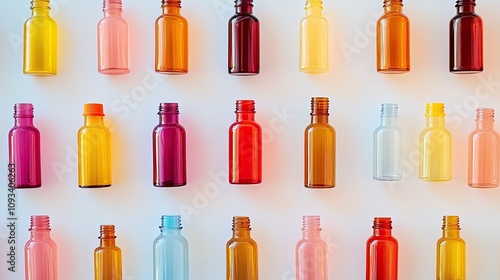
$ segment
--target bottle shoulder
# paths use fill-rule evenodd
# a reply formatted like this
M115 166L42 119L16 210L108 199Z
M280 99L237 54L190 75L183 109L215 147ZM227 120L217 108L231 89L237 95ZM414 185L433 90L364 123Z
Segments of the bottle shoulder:
M367 240L367 244L384 243L398 245L398 242L396 238L391 235L385 236L377 236L373 235Z
M239 247L249 247L247 246L255 247L257 246L256 242L251 238L250 237L246 238L237 238L233 237L226 243L226 247L230 248Z
M374 131L375 134L382 133L389 133L402 134L402 130L399 126L395 125L379 125Z
M325 24L328 24L328 21L323 15L319 14L310 14L312 15L307 15L301 19L301 24L303 24L309 22L317 22Z
M36 24L36 28L39 28L43 26L47 27L49 26L53 28L54 28L58 27L55 21L51 16L47 14L48 15L34 15L28 18L25 22L25 27L29 27ZM45 25L40 25L43 24Z
M258 23L259 21L257 17L252 14L234 14L229 20L230 25L231 23L244 22L248 21Z
M297 242L296 247L297 250L303 247L322 247L326 248L327 246L326 242L323 239L319 238L303 238Z
M106 126L102 125L84 125L78 130L78 134L95 133L97 132L98 133L110 134L110 131Z
M437 134L447 137L445 136L451 137L451 133L446 127L442 126L434 126L430 127L427 127L422 130L420 134L422 136L424 136L433 134Z
M437 242L437 244L438 246L443 245L461 245L465 246L465 241L460 237L441 237Z
M178 123L174 123L176 124L157 124L153 130L154 133L166 132L169 131L181 133L185 133L185 128L180 124Z
M186 18L180 14L162 14L156 19L156 23L158 24L164 22L181 22L185 24L189 23L188 22Z
M482 19L479 15L474 12L468 12L466 13L458 14L453 17L450 21L451 24L462 21L474 22L478 22L482 23Z
M472 131L469 136L472 138L483 137L493 137L491 138L499 139L500 135L498 132L492 129L475 129L477 130Z
M335 130L333 126L328 123L311 123L306 127L305 131L311 133L315 131L330 131L334 133L335 133Z
M26 134L32 134L39 135L40 133L40 131L34 126L15 126L9 130L9 135L12 136Z
M256 129L260 131L261 130L261 126L255 121L245 120L241 121L237 121L231 124L230 129L230 130L243 129L248 128L252 128Z
M98 26L101 26L105 24L112 23L117 23L122 24L126 26L129 24L127 22L123 17L119 16L105 16L98 22Z

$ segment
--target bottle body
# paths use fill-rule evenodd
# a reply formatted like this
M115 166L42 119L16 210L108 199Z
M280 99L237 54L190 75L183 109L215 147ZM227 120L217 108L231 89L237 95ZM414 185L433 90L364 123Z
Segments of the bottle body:
M376 217L374 220L374 234L367 240L366 247L366 280L398 280L398 241L391 235L392 224L391 218L385 217Z
M122 280L122 262L121 249L115 245L115 225L100 225L100 246L94 250L94 280Z
M40 215L38 216L31 216L30 238L25 245L24 249L25 257L25 280L58 280L57 263L57 246L50 236L50 226L49 217L45 215Z
M226 243L226 280L258 280L258 251L256 242L250 237L250 221L248 217L235 216L237 217L233 217L233 237Z
M375 130L373 135L374 151L374 165L373 178L377 180L392 181L402 180L402 141L401 130L398 124L398 104L382 104L381 125Z
M296 256L296 280L328 280L327 267L327 259L328 249L326 243L321 239L320 234L321 229L320 226L320 216L303 216L303 238L297 243L295 248Z
M328 72L328 22L323 16L321 11L323 9L321 0L306 0L306 17L303 18L300 23L300 42L299 55L300 59L299 66L300 71L311 74Z
M436 280L460 279L465 280L466 278L466 248L465 241L461 238L459 233L460 229L458 222L458 216L443 216L443 236L437 241L437 247Z

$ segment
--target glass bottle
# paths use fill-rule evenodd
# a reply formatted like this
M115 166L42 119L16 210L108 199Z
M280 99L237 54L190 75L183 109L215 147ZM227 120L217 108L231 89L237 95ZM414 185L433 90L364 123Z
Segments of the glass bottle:
M405 73L410 70L410 24L409 20L402 12L402 0L384 0L383 4L384 10L384 15L380 17L377 23L377 70L379 73L390 74Z
M300 62L299 67L300 71L311 74L328 72L328 23L326 19L322 14L323 6L322 0L306 0L305 11L306 9L306 16L301 20L300 27Z
M260 41L259 21L253 14L253 0L234 0L235 4L235 14L229 19L228 26L228 73L232 75L248 76L259 74L260 68Z
M50 16L50 0L32 0L31 3L32 16L25 21L24 28L24 61L23 70L24 74L44 76L49 75L55 75L57 72L57 26L55 21Z
M375 130L373 135L374 149L374 169L373 178L377 180L390 181L402 180L402 145L401 130L398 124L398 104L385 103L381 105L381 122L379 127Z
M426 128L420 132L419 142L420 147L419 168L419 176L421 180L428 181L446 181L451 180L452 173L451 170L451 134L445 127L445 120L444 103L427 103L426 108Z
M325 97L312 97L311 102L311 123L306 127L304 135L304 186L310 188L331 188L335 187L336 171L336 132L332 126L328 123L329 98Z
M476 129L469 135L468 154L468 185L472 187L486 188L499 186L500 172L500 136L494 129L494 108L477 108L476 125Z
M179 122L179 114L178 103L160 103L158 114L159 116L159 124L153 129L153 185L157 187L172 187L183 186L187 184L186 167L186 133L184 127Z
M366 246L366 280L398 280L398 241L392 235L392 222L390 217L374 217L373 234L367 241Z
M100 225L100 246L94 250L94 272L95 280L122 280L122 262L121 249L115 245L115 225Z
M296 280L327 280L328 277L327 272L327 254L328 252L327 245L321 238L320 234L321 230L320 223L320 216L303 216L303 225L302 229L303 237L296 245Z
M103 0L103 7L104 17L98 22L98 69L99 73L112 75L125 74L129 73L129 49L128 28L128 24L122 17L122 0Z
M40 136L40 132L33 124L33 105L29 103L17 103L14 107L14 127L10 130L8 135L9 149L9 167L14 175L14 188L36 188L41 186L41 159Z
M258 280L258 251L256 242L250 237L250 221L249 217L239 216L235 216L233 219L233 226L232 224L233 235L226 245L226 280Z
M481 17L475 13L476 0L457 0L455 6L457 9L457 15L451 19L450 23L449 46L449 71L452 73L462 73L466 74L471 73L478 73L483 71L483 25Z
M229 127L229 182L232 184L258 184L262 182L262 130L260 126L255 120L255 102L252 100L236 100L236 121Z
M78 185L85 188L100 187L106 187L111 186L111 138L109 129L104 125L103 118L103 105L95 103L84 104L84 125L78 130Z
M464 240L460 236L459 216L443 216L442 236L437 243L436 276L436 280L444 280L455 279L466 280L466 246Z
M25 280L58 280L57 255L57 244L51 239L50 234L51 230L49 216L45 215L33 215L30 220L30 238L25 245L24 249L25 257Z
M155 70L157 73L174 75L175 74L186 74L188 71L188 21L180 14L181 6L181 0L162 0L162 15L158 17L155 23Z
M153 258L154 271L153 276L154 280L189 280L188 270L188 243L181 233L182 226L181 224L181 216L162 216L162 223L160 227L161 233L155 240L153 244L153 249L154 253Z

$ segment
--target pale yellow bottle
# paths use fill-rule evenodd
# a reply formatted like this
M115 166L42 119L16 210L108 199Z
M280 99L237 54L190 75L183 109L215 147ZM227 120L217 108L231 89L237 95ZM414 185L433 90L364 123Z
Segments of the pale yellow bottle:
M300 27L300 55L299 67L301 72L312 74L328 72L328 21L323 17L322 12L323 8L321 0L306 0L305 11L306 9L306 16L301 20Z
M32 0L31 4L32 16L28 18L24 25L24 57L23 70L24 74L41 76L54 75L57 73L57 26L55 21L50 16L50 0Z
M464 240L460 236L459 216L443 216L442 237L438 240L437 245L436 270L436 280L466 280L466 245Z
M420 134L419 148L420 152L419 163L419 176L421 180L428 181L446 181L451 180L452 175L451 168L451 140L452 142L451 134L445 127L445 120L444 103L427 103L426 108L426 127Z

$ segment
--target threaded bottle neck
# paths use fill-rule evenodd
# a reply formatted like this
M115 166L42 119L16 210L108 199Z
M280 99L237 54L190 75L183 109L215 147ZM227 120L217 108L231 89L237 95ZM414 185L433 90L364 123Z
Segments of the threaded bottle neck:
M477 115L476 116L476 127L479 128L489 129L493 129L494 123L494 109L492 108L478 108L476 111Z
M30 226L29 231L49 231L51 230L50 225L50 220L48 215L35 215L30 217Z
M374 235L381 236L389 236L391 235L392 227L392 221L390 217L375 217L374 220L372 228L373 228Z
M179 108L178 103L160 103L158 111L159 119L160 123L163 124L169 124L178 123L179 121Z
M34 116L34 109L32 104L30 103L16 103L14 106L14 117L17 118L33 118Z
M32 0L31 3L31 8L32 10L39 9L50 9L50 0Z
M477 1L473 0L457 0L456 3L455 7L457 8L457 12L460 13L470 12L474 12L476 4L475 2Z
M115 234L115 226L113 225L101 225L100 228L100 236L98 237L100 240L100 245L103 246L114 246L116 237Z
M385 13L392 12L402 12L402 9L403 5L402 0L384 0L383 5L384 11Z
M162 0L162 8L172 7L173 8L181 8L181 0Z
M446 116L444 109L444 103L427 103L426 106L426 111L425 115L427 120L427 126L444 126L444 116Z
M239 14L251 14L253 10L253 0L236 0L234 1L235 5L236 13Z
M122 0L103 0L103 12L110 11L122 12Z
M303 216L302 227L303 237L306 238L318 238L322 229L320 225L320 216Z
M255 104L254 100L237 100L236 103L236 111L235 109L236 116L236 120L238 121L249 120L253 121L255 117Z
M312 97L311 100L311 123L328 123L329 109L329 99L326 97Z
M459 233L461 229L459 223L459 216L443 216L443 222L442 226L443 234L444 237L459 237Z
M163 215L161 219L161 224L160 229L175 230L179 230L183 228L181 222L181 217L178 215Z
M321 15L322 13L323 8L323 4L322 0L306 0L305 8L306 12L306 15L313 15L311 14L317 15Z
M381 115L380 113L381 120L381 124L384 125L397 125L398 111L398 104L389 103L385 103L381 105Z
M240 237L249 238L250 236L250 232L251 228L250 225L250 218L245 216L235 216L232 221L232 225L233 237Z

